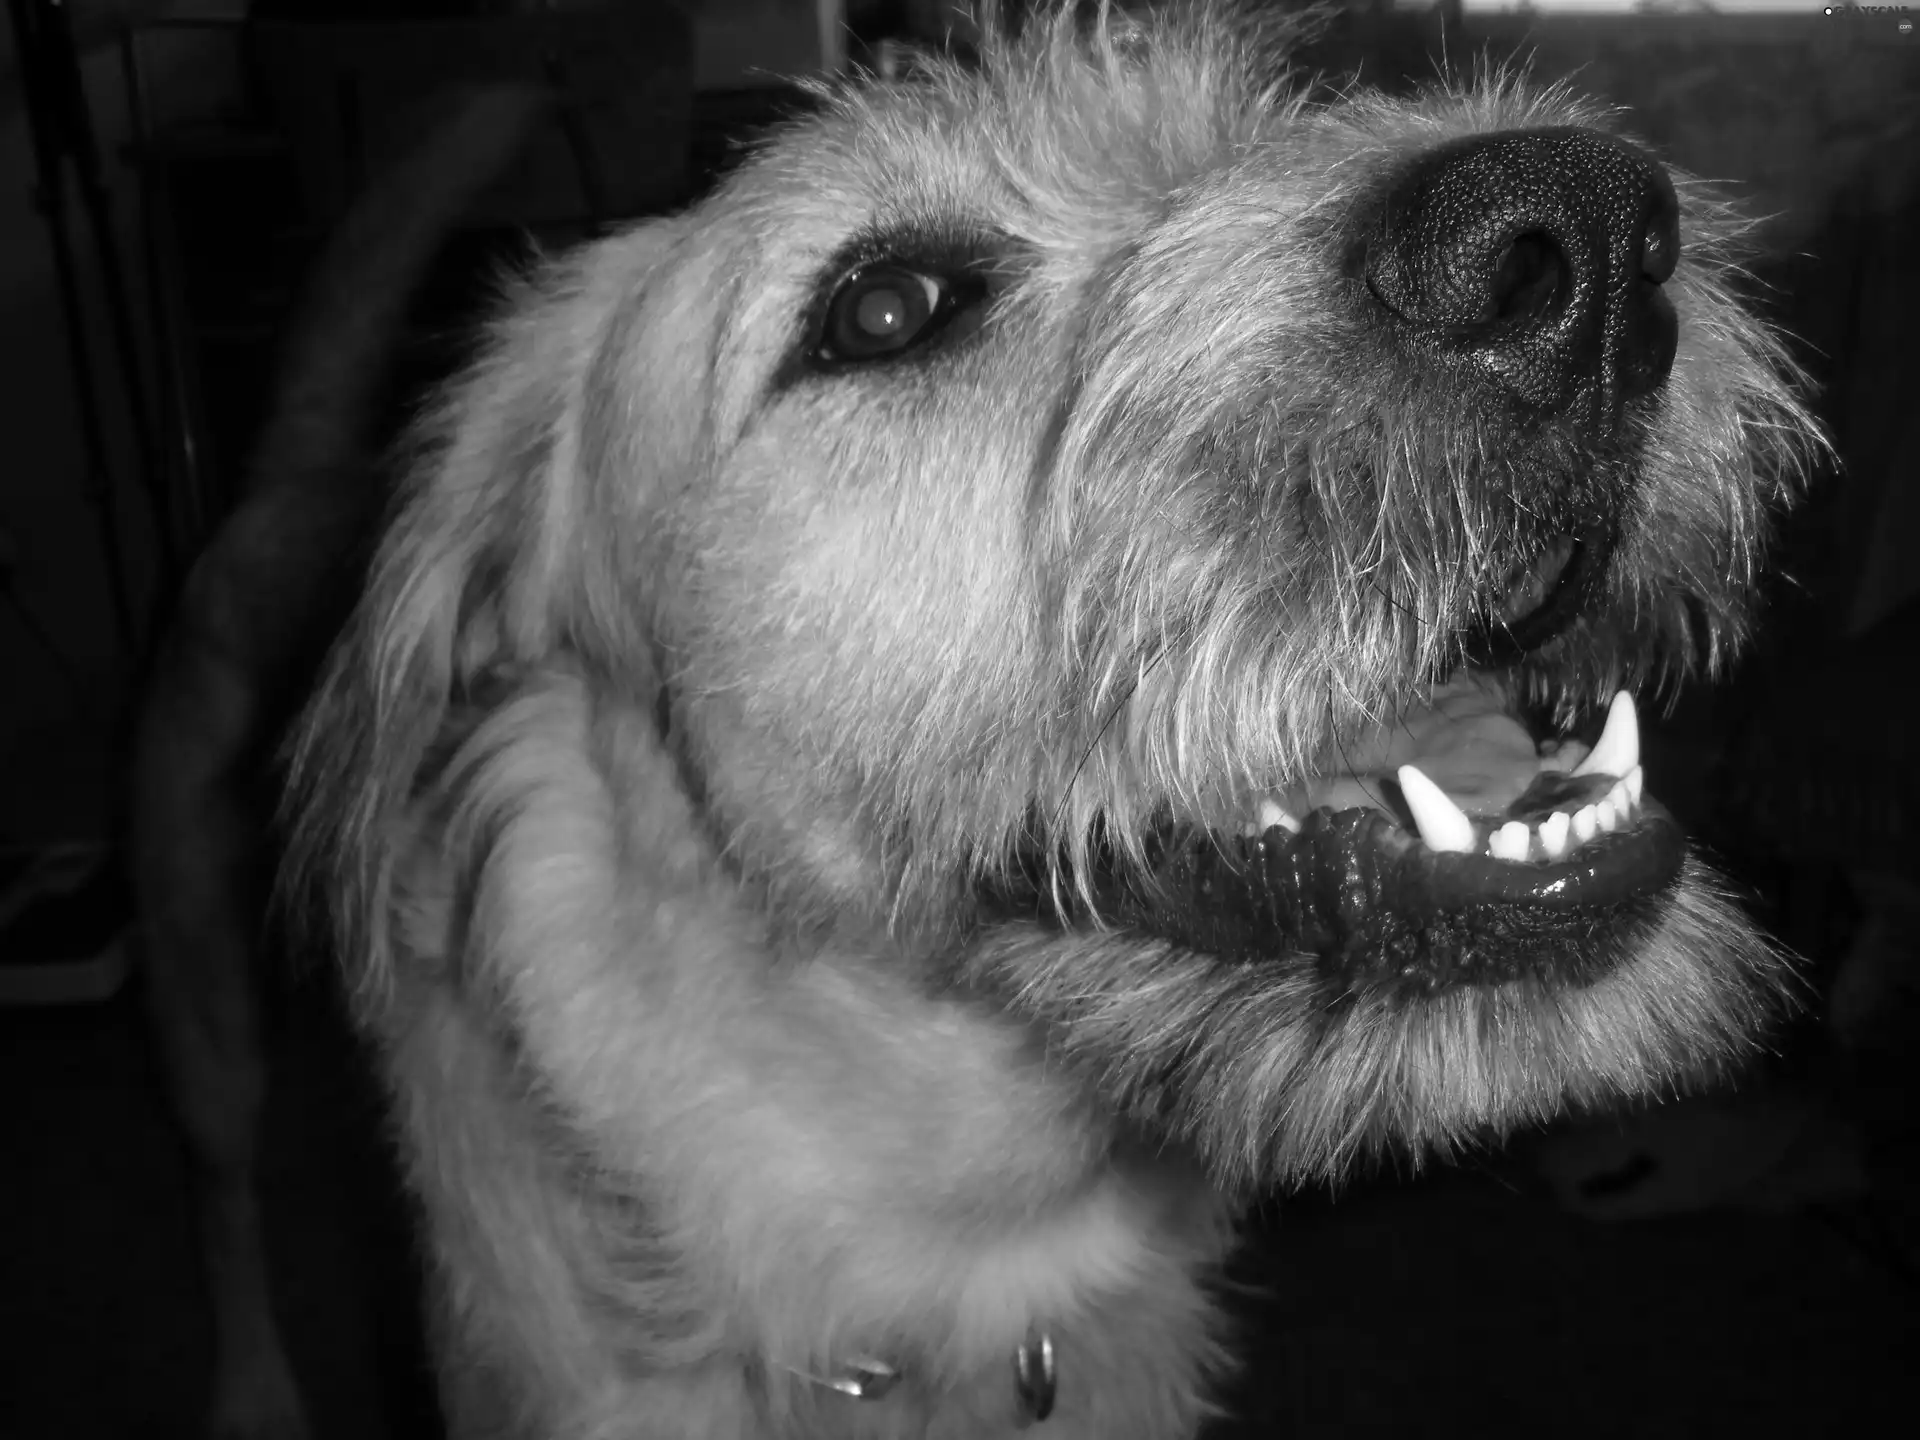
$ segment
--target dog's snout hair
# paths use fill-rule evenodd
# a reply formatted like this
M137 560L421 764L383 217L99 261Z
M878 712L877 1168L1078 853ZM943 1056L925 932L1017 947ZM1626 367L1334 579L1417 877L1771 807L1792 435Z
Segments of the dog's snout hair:
M324 890L388 1072L437 1259L455 1429L491 1411L543 1436L1006 1435L1045 1412L1050 1434L1154 1440L1193 1433L1221 1355L1208 1276L1228 1244L1230 1201L1254 1185L1335 1173L1369 1147L1441 1147L1560 1108L1673 1086L1744 1051L1777 997L1782 967L1642 790L1635 739L1572 733L1610 695L1719 665L1743 640L1770 523L1819 446L1779 342L1735 297L1742 222L1711 190L1618 137L1611 113L1500 73L1408 100L1318 92L1286 71L1286 33L1208 9L1077 23L1069 9L986 37L978 66L931 60L904 81L833 86L697 208L594 244L515 287L476 364L425 424L364 597L301 734L293 870ZM1510 757L1458 783L1454 825L1404 776L1495 749ZM835 1378L877 1356L888 1379L860 1400Z

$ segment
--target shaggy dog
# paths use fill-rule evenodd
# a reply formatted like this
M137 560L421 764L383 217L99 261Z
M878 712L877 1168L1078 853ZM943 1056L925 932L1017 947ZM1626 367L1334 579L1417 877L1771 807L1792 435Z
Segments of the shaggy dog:
M1109 11L985 28L977 62L833 88L695 209L594 243L517 283L476 360L418 431L366 585L298 735L290 883L319 892L391 1091L400 1149L426 1224L444 1402L458 1437L989 1437L1031 1427L1088 1440L1171 1440L1196 1433L1229 1349L1213 1284L1241 1203L1259 1188L1333 1175L1367 1150L1434 1151L1578 1104L1663 1091L1741 1055L1767 1017L1784 972L1643 785L1632 692L1724 661L1741 642L1770 523L1817 444L1777 342L1731 295L1738 217L1620 136L1599 108L1497 76L1403 101L1360 92L1319 99L1287 76L1283 28L1205 8L1134 19ZM286 434L340 431L328 389L367 353L337 342L287 410Z

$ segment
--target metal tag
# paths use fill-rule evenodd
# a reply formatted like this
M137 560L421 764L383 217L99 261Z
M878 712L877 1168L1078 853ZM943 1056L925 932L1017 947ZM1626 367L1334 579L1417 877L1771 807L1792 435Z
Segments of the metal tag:
M1023 1425L1045 1421L1054 1409L1057 1392L1057 1375L1053 1343L1048 1332L1029 1330L1027 1338L1014 1352L1016 1392L1020 1402Z

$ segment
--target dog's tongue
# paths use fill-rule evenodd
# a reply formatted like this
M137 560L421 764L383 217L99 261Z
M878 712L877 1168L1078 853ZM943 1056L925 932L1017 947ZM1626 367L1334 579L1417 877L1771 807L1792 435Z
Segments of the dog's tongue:
M1288 798L1298 804L1300 816L1321 806L1337 811L1362 807L1391 810L1383 793L1383 777L1393 777L1403 765L1414 764L1470 816L1502 815L1524 793L1543 769L1566 770L1577 764L1587 751L1580 742L1568 742L1544 756L1524 727L1507 712L1503 695L1482 679L1467 674L1435 689L1430 705L1409 712L1329 756L1322 775Z

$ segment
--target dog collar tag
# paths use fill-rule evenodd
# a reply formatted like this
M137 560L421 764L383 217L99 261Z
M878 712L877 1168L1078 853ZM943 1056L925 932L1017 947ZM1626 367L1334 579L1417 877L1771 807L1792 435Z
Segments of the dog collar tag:
M1049 1333L1030 1329L1026 1339L1017 1347L1013 1358L1017 1396L1020 1402L1023 1425L1045 1421L1053 1410L1057 1392L1056 1353Z

